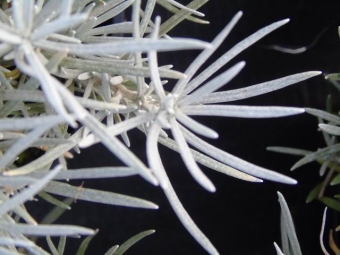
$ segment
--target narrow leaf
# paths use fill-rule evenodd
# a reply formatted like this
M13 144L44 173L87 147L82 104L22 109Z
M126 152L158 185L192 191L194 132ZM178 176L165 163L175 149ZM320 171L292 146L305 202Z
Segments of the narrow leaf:
M181 108L184 114L190 115L213 116L229 117L252 118L266 118L281 117L299 114L303 113L304 109L292 107L288 107L252 106L246 106L224 105L197 105L193 106L186 106Z
M323 182L320 183L311 190L307 196L306 203L308 203L314 200L315 199L317 199L321 189L323 185Z
M317 117L319 117L325 120L336 123L336 124L340 124L340 117L329 113L328 112L316 109L309 108L305 108L306 112Z
M111 192L101 191L92 189L75 187L64 183L58 182L51 182L48 186L44 188L46 192L67 197L74 198L78 200L83 200L93 202L106 204L113 205L118 205L122 206L143 208L150 209L156 209L159 207L151 202L137 198L119 194Z
M310 154L309 154L294 164L291 170L294 170L299 167L303 165L316 160L321 159L334 153L338 153L336 152L340 151L340 144L335 144L335 145L324 148Z
M0 222L0 229L3 231L10 233L17 233L26 235L39 236L44 236L48 235L51 236L60 236L64 235L68 236L81 235L92 235L96 232L92 230L87 228L69 225L41 225L41 224L36 226L32 225L18 223L14 224L10 223Z
M290 246L294 255L302 255L302 254L298 240L296 234L293 221L287 204L283 196L280 192L277 192L279 197L279 201L281 209L281 211L284 222L286 228Z
M144 231L132 237L123 243L113 254L116 255L121 255L125 253L128 249L136 243L140 241L142 239L149 235L153 234L156 231L154 230L146 230L148 231Z
M270 81L250 86L244 88L212 93L203 97L203 98L198 101L198 103L205 104L228 102L239 100L256 96L268 93L294 84L305 80L321 74L321 72L315 71L309 71L311 72L306 72L292 75Z
M159 51L157 52L164 51L182 50L193 49L200 49L209 48L210 44L198 40L190 39L180 39L168 40L160 39L156 41L148 39L142 39L138 41L111 42L109 43L85 44L76 44L58 43L50 41L46 41L42 40L35 43L37 47L53 51L62 51L67 49L70 54L80 55L81 56L85 54L103 55L108 54L120 54L140 52L144 52L152 50Z
M0 205L0 215L3 215L14 208L28 200L33 196L39 192L45 186L46 186L61 169L61 167L57 166L49 173L39 180L38 180L33 184L20 193L17 194L10 199L4 202Z
M334 125L324 124L320 124L318 125L320 129L328 133L329 134L339 136L340 134L340 127Z
M210 93L215 91L226 84L230 81L242 70L245 65L244 61L236 64L232 67L223 73L219 75L199 88L189 95L180 100L179 105L182 106L190 105L191 104L197 102L202 98Z
M98 232L98 230L95 230L95 231L94 235L86 237L82 242L77 251L76 255L85 255L86 249L87 251L88 246L92 240Z

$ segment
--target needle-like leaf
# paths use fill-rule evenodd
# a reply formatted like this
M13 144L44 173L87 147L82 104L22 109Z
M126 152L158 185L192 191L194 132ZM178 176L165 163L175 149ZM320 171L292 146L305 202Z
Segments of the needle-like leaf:
M78 200L82 200L99 203L132 207L151 209L158 209L158 206L151 202L137 198L132 197L110 192L96 190L85 188L81 188L72 186L64 183L58 182L52 182L44 188L44 191L54 194L68 197L77 199Z
M278 194L281 211L283 219L283 221L285 225L290 246L292 251L294 255L302 255L299 243L296 234L293 221L287 204L283 196L280 192L277 192Z

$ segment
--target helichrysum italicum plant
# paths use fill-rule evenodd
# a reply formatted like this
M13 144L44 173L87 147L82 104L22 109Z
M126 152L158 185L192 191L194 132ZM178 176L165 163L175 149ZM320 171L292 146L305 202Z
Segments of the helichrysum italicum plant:
M195 0L184 6L173 0L148 0L142 11L140 0L111 0L107 1L75 0L48 1L40 0L3 1L0 11L0 54L1 60L0 85L0 172L0 198L2 202L0 206L0 249L4 252L17 254L17 247L21 247L35 254L47 254L27 238L27 236L45 236L52 252L56 249L51 242L50 236L61 236L58 246L63 247L65 236L84 235L93 235L95 231L81 227L50 224L65 210L69 208L69 200L59 202L53 195L114 205L154 209L159 208L153 202L110 192L72 186L64 182L71 179L108 178L134 175L138 174L154 185L160 185L181 222L202 247L211 254L219 253L194 223L178 199L168 178L158 151L158 142L179 152L187 168L200 185L214 193L215 186L200 169L196 162L215 170L246 181L260 182L264 179L295 185L296 180L252 164L214 147L200 138L196 134L216 139L218 135L215 131L197 122L192 116L209 116L255 118L267 118L287 116L303 113L304 109L289 107L234 106L217 104L255 96L279 89L320 74L316 71L300 73L240 89L219 92L215 92L239 73L246 64L242 61L211 80L207 80L238 54L265 36L289 21L285 19L261 29L237 44L201 73L197 74L198 70L226 38L241 17L243 12L238 12L211 44L191 39L175 39L168 36L169 31L185 18L200 23L207 23L199 18L202 14L196 10L209 0ZM79 169L68 169L66 159L73 156L69 153L100 141L127 166ZM157 53L161 51L177 51L187 49L203 49L202 53L196 58L184 73L171 70L171 66L158 66ZM22 205L36 195L56 205L56 209L42 224L38 223ZM130 143L127 131L139 128L147 137L146 147L148 164L144 163L129 150ZM22 166L17 165L17 157L31 147L39 147L45 150L45 154ZM162 24L159 17L151 19L156 2L176 14ZM116 24L102 25L102 24L132 6L132 20ZM179 80L173 88L165 88L166 78ZM113 247L107 254L116 254ZM77 128L72 134L69 127ZM169 130L175 139L168 137ZM118 139L119 134L125 145ZM198 150L190 149L189 144Z

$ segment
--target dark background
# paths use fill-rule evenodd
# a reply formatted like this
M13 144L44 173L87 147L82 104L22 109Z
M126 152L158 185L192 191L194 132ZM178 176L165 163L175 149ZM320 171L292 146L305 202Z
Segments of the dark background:
M317 121L315 117L305 114L298 116L274 119L199 118L220 134L220 139L210 142L223 150L246 160L259 165L288 175L298 180L299 184L295 186L278 184L267 181L261 184L244 182L201 167L217 188L216 193L211 194L201 188L192 178L184 166L178 154L160 145L161 154L168 174L176 191L184 206L195 222L211 241L221 254L275 254L273 241L280 243L279 205L276 192L282 192L290 207L296 226L297 233L303 254L322 254L318 240L324 206L320 202L305 203L308 192L322 180L318 175L319 164L311 163L292 172L288 170L300 158L266 151L267 146L286 146L314 150L325 146L321 133L317 131ZM211 25L200 25L185 21L169 34L174 37L190 37L211 41L240 9L244 12L243 17L216 53L212 56L211 61L216 59L238 42L259 29L276 21L287 18L292 19L288 24L267 36L231 61L221 71L244 59L247 63L245 68L233 81L226 85L223 89L235 89L305 71L320 70L326 73L339 72L340 41L338 33L340 2L336 0L321 1L284 0L212 0L199 10L206 14L206 19L210 21ZM76 224L100 230L90 245L87 254L103 254L113 245L122 243L130 237L144 230L155 229L156 233L144 239L129 250L126 254L206 254L180 223L167 201L161 189L152 186L139 177L105 180L85 181L84 187L101 189L139 197L152 201L161 207L157 211L110 206L79 201L62 217L58 223ZM269 94L235 102L244 105L265 105L310 107L324 109L327 95L332 94L335 108L340 109L338 92L320 76L312 79ZM97 145L84 151L68 164L70 168L121 165L103 146ZM173 64L175 70L184 71L198 53L198 51L177 52L160 55L160 64ZM330 26L316 45L305 53L297 55L291 55L269 50L265 47L274 44L293 46L304 46L313 41L317 34L327 26ZM145 137L138 131L129 132L133 152L145 161ZM340 222L333 211L328 212L327 228L335 228ZM68 254L75 254L76 247L81 241L69 241ZM163 21L171 16L167 11L158 6L156 12L162 16ZM41 214L45 213L48 208L42 207ZM73 184L80 185L81 181Z

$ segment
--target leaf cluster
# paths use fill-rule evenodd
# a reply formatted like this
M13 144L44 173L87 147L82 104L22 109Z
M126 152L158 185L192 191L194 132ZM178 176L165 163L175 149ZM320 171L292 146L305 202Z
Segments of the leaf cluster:
M159 143L179 153L191 175L204 188L211 192L216 190L215 186L199 167L198 163L211 169L245 181L260 182L264 179L289 184L296 184L294 179L248 162L211 145L199 136L215 139L219 137L215 131L195 120L195 116L210 116L248 118L273 118L301 114L306 110L294 107L229 105L230 102L271 92L321 74L316 71L304 72L239 89L216 92L238 74L245 67L245 62L239 62L219 75L214 74L240 53L270 33L287 23L288 19L276 22L257 31L238 43L202 72L197 72L224 41L242 16L242 12L238 12L214 40L210 43L188 38L172 38L168 33L184 19L207 25L201 12L196 11L209 0L194 0L185 6L173 0L148 0L144 6L140 0L110 0L106 1L78 0L14 0L3 2L0 11L0 223L0 249L3 254L21 254L22 249L34 254L47 254L30 240L29 236L45 236L52 254L63 254L66 236L94 235L97 231L77 226L52 224L64 211L70 209L70 200L82 200L112 205L150 209L158 209L157 205L143 199L101 190L72 186L67 181L74 179L112 178L139 175L152 184L161 187L182 224L204 249L211 254L218 254L216 249L193 221L179 200L172 186L158 151ZM109 151L123 162L125 166L114 166L80 169L68 169L67 160L84 148L99 142L103 143ZM158 52L187 50L200 48L202 51L184 73L173 70L171 65L158 66ZM35 196L39 197L57 207L39 224L23 205ZM139 129L146 138L147 163L143 162L128 149L133 144L128 135L130 129ZM154 7L157 3L173 13L172 17L162 23L160 17L153 18ZM151 231L140 234L118 248L112 247L106 254L122 254L133 243ZM132 8L132 20L106 25L109 21L128 8ZM44 152L28 162L23 159L29 148L37 148ZM83 254L91 238L87 237L77 253ZM167 79L177 80L173 88L166 87ZM56 248L50 236L60 236L59 243ZM55 195L69 198L62 202Z

